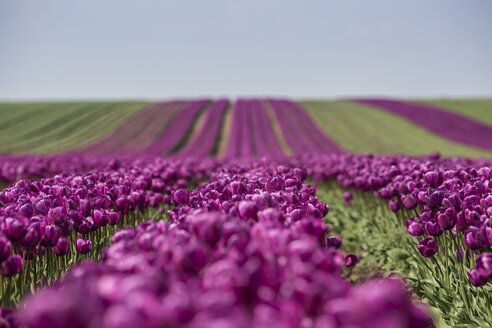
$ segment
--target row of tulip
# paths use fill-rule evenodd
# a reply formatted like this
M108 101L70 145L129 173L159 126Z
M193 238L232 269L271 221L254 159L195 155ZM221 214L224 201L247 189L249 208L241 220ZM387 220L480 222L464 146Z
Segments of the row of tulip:
M381 99L355 99L356 102L366 105L375 107L403 117L427 129L435 134L460 143L487 150L492 150L492 127L477 120L472 119L446 109L442 109L434 106L397 100Z
M275 114L277 120L288 145L292 150L295 155L316 152L327 153L338 153L342 152L338 145L325 134L305 109L302 108L294 102L286 100L270 99L268 102Z
M120 156L129 153L136 153L146 148L162 130L162 126L168 124L176 114L189 104L185 101L171 101L158 103L138 112L123 124L115 131L105 138L82 149L76 152L92 155L107 155Z
M398 229L406 229L410 235L417 239L412 243L403 243L401 247L411 247L420 258L414 258L418 278L414 282L424 297L430 301L432 305L440 309L442 316L452 325L474 325L483 326L483 322L492 322L492 310L486 305L481 309L478 304L491 304L492 256L491 248L492 236L492 162L485 160L456 159L441 159L436 153L426 158L410 158L402 156L354 156L350 155L305 157L301 160L313 169L310 173L318 183L335 178L338 184L352 191L344 195L348 205L353 201L352 197L361 197L367 209L380 208L388 210L383 222L372 222L379 226L392 226L383 230L390 232L394 228L394 212L399 223ZM456 300L451 307L450 299Z
M455 278L468 281L483 288L491 278L490 248L491 190L491 162L483 160L455 159L442 159L435 155L425 158L411 158L400 156L342 155L308 155L276 161L229 161L210 160L205 164L198 160L188 162L190 167L175 159L168 172L179 169L181 182L163 192L169 196L159 196L164 190L147 190L150 181L139 190L148 201L143 203L142 208L151 203L150 198L154 197L154 206L164 202L180 205L168 213L172 222L180 222L196 211L218 211L229 217L238 217L242 220L259 220L263 206L273 207L294 221L305 216L322 217L326 209L319 203L310 203L308 198L314 196L312 189L300 182L307 176L312 177L315 183L335 178L341 186L373 193L378 199L387 201L389 209L405 219L408 232L418 238L419 244L416 250L434 263L424 263L422 270L434 265L440 270L440 278L444 284L450 286ZM145 176L153 176L154 164L143 160L130 163L113 162L104 169L109 174L102 178L104 183L113 174L122 174L140 172ZM37 219L29 221L29 210L21 213L21 206L2 206L2 227L14 227L25 220L12 217L16 213L33 225L38 235L46 233L46 228L37 230ZM63 185L63 177L46 180L51 191L50 208L45 214L38 213L53 226L58 226L55 221L63 210L57 208L58 197L65 192L56 185L56 179ZM17 199L24 189L36 194L36 188L46 192L35 183L44 184L45 180L30 182L27 189L25 180L7 189L7 196ZM186 186L185 178L197 181L207 178L213 181L205 186L214 186L211 190L198 189L189 193L184 190L172 191ZM108 195L111 202L101 215L110 223L109 217L124 213L114 196ZM23 258L12 253L1 263L14 272ZM14 242L16 251L23 248L17 235L11 231L4 235L8 239L3 245ZM460 293L470 312L473 305L473 297L482 297L488 293L469 294ZM90 195L92 205L111 189L106 186ZM74 239L69 249L82 250L89 243L83 239ZM84 212L81 216L88 222L101 219L98 212ZM279 205L271 200L276 191L289 202ZM226 188L219 182L224 176L237 179ZM63 254L66 241L52 246L52 253L56 255L60 247ZM250 182L263 174L271 177L258 185ZM35 196L29 195L34 211L38 211ZM70 185L70 191L78 197L76 185ZM344 200L350 205L352 195L347 193ZM350 256L346 260L349 265L357 259ZM67 201L66 206L68 218L71 203ZM294 174L287 174L293 167L297 167ZM195 170L196 163L201 163L201 169ZM461 288L459 283L454 283L455 288ZM239 196L253 194L252 198ZM221 168L218 173L214 173L217 167ZM111 230L103 232L110 236ZM168 160L161 165L170 165ZM289 188L294 188L295 193L291 193ZM5 269L6 275L10 274L9 269ZM10 212L5 216L5 208ZM21 202L27 199L20 197Z
M9 292L7 297L2 297L2 301L5 305L17 300L24 292L40 282L50 281L61 273L62 269L76 262L83 255L90 252L96 258L117 226L136 225L137 220L148 207L161 207L173 204L172 191L200 181L209 174L217 166L214 160L157 159L147 161L121 162L111 162L103 168L80 174L62 174L36 181L23 179L0 192L0 273L5 278L0 282L2 290Z
M27 298L15 313L3 311L3 319L14 327L24 324L28 327L160 327L164 326L203 327L431 327L431 322L423 307L413 301L401 281L393 279L371 281L358 286L349 285L341 276L342 270L348 270L359 261L356 255L339 252L341 241L337 236L328 236L329 228L322 220L330 208L317 199L314 188L304 182L307 176L306 169L271 161L250 161L227 161L216 174L209 170L210 181L191 191L183 188L171 191L172 202L177 206L169 211L169 222L148 220L134 228L128 227L118 230L112 237L112 245L104 251L100 263L87 262L70 270L63 280ZM139 171L134 162L130 171ZM104 193L111 191L99 185Z

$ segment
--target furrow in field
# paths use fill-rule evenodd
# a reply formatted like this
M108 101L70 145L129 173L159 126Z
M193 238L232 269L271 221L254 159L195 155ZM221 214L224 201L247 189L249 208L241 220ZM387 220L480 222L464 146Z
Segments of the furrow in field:
M409 103L401 101L382 99L355 99L354 101L358 103L374 107L399 115L420 126L436 134L457 142L488 150L492 150L492 127L486 125L463 116L443 109L422 104Z
M318 152L340 152L339 148L328 138L322 134L316 132L317 128L313 123L309 116L302 113L304 110L297 106L292 106L291 102L280 100L269 100L271 106L275 114L281 128L283 134L288 144L295 154Z
M290 108L290 112L293 118L295 118L304 135L308 137L312 144L314 144L318 150L321 150L325 152L336 153L343 152L338 145L324 133L317 123L307 111L303 108L294 102L290 101L284 101Z

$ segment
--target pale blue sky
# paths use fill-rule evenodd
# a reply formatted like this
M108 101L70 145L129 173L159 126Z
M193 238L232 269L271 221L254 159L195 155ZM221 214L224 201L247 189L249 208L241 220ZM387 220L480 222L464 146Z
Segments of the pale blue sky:
M406 1L374 0L303 1L271 0L226 1L222 0L129 1L119 0L0 0L0 100L69 99L163 99L187 96L230 96L265 95L326 98L353 96L380 95L410 97L473 96L492 96L492 0L410 0Z

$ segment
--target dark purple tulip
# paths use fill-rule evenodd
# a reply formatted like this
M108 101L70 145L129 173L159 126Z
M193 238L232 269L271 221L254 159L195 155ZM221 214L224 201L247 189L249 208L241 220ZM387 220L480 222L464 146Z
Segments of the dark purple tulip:
M477 250L481 248L483 246L481 238L479 231L479 229L475 227L470 227L468 231L465 232L463 237L465 242L470 249L473 250Z
M76 248L77 252L81 254L85 254L91 251L92 247L92 243L91 240L87 240L83 238L77 238L76 241Z
M347 267L351 267L355 265L360 262L360 259L355 255L350 253L346 255L345 260L345 264Z
M457 214L456 228L461 231L465 231L468 227L467 223L466 222L464 213L462 211Z
M60 236L61 236L61 231L59 227L51 224L46 226L44 230L44 234L41 239L41 245L45 247L52 247L56 245Z
M6 277L10 277L14 275L19 273L21 270L23 263L22 257L16 254L11 254L1 265L1 274Z
M483 241L484 244L490 248L492 248L492 227L483 225L485 226L482 226L480 231L481 233L481 237Z
M425 231L423 225L419 221L414 218L406 221L407 230L410 235L414 236L414 237L423 235Z
M396 213L397 212L400 210L400 202L397 200L390 200L388 204L388 206L391 211Z
M70 246L69 242L66 238L62 237L60 237L57 243L52 249L55 254L59 256L63 256L67 254L69 250L69 246Z
M41 199L43 200L38 201L35 206L37 212L46 216L50 208L50 202L46 199Z
M8 217L10 218L5 218L5 228L3 232L9 239L15 242L21 240L26 235L27 231L27 226L22 220Z
M39 234L38 230L39 227L34 226L30 226L28 229L26 234L23 239L19 241L19 245L25 248L31 248L36 245L39 241ZM37 226L40 224L36 222Z
M418 200L414 195L410 194L409 195L403 196L401 197L403 205L405 209L410 210L416 208L418 205Z
M174 192L173 197L174 201L179 204L187 203L189 198L189 194L188 190L184 189L179 189Z
M436 221L428 221L424 223L425 231L426 231L428 235L434 236L438 236L442 234L444 232Z
M61 234L63 236L69 236L72 232L74 230L74 226L70 221L66 220L61 224L57 226L60 228Z
M340 237L336 236L329 236L327 239L327 247L333 247L337 249L339 249L341 246L342 245L342 241Z
M486 278L487 280L491 280L492 278L492 253L488 252L485 252L475 259L476 267L480 274Z
M5 236L0 233L0 262L2 262L7 259L10 253L11 247L11 241Z
M125 214L128 208L128 201L126 197L125 196L121 196L116 200L116 204L119 209L124 212Z
M352 193L349 191L345 192L342 195L343 199L346 201L351 201L353 197Z
M420 252L424 257L429 258L435 255L438 251L438 246L435 240L429 237L424 239L419 242L418 249Z
M281 220L281 216L278 210L274 208L268 208L258 212L257 215L260 222L270 222L279 223Z
M284 190L284 182L282 178L278 176L276 176L269 180L270 185L274 188L274 190L280 191L279 190Z
M72 221L76 226L82 222L82 214L80 211L76 210L71 210L68 214L68 216Z
M432 211L428 209L427 209L420 212L419 217L423 222L431 221L433 218L434 217Z
M470 270L466 273L468 274L470 283L474 286L479 287L484 286L487 282L487 278L481 274L479 270L475 268L474 268Z
M238 213L240 218L243 219L252 219L256 220L257 216L257 207L255 202L251 201L244 200L244 201L239 202L238 207Z
M444 196L444 192L440 190L436 190L427 197L426 202L430 209L439 209L442 204L442 203Z
M31 204L33 203L26 203L21 206L19 211L22 216L28 218L32 217L32 216L34 213L34 206Z
M426 173L425 172L424 177L428 185L435 188L442 184L442 177L439 171L430 171Z
M114 211L110 211L107 213L107 217L109 221L110 226L111 225L116 225L119 223L121 215L119 212ZM161 212L160 214L162 214Z
M457 217L454 208L447 208L445 211L438 214L438 220L437 218L440 227L444 230L451 230L454 226L456 222Z
M94 221L94 222L98 227L102 227L107 225L108 224L108 220L104 212L100 210L93 210L92 213L92 217Z
M90 215L91 208L90 201L87 199L81 199L80 202L80 208L82 215L82 216L86 216Z
M65 208L60 206L59 207L51 208L48 212L48 216L52 221L54 224L58 225L65 221L65 220L67 216L67 212Z
M305 215L305 211L301 209L295 209L290 212L290 215L293 221L297 221L302 219Z

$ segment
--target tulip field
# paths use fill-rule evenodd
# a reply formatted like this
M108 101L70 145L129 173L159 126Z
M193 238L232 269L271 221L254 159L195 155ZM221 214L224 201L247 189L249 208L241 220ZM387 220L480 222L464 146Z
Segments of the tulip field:
M383 328L444 327L492 327L492 100L425 100L351 99L336 101L296 101L281 99L203 99L156 102L4 103L0 107L0 327L62 328L173 327Z

